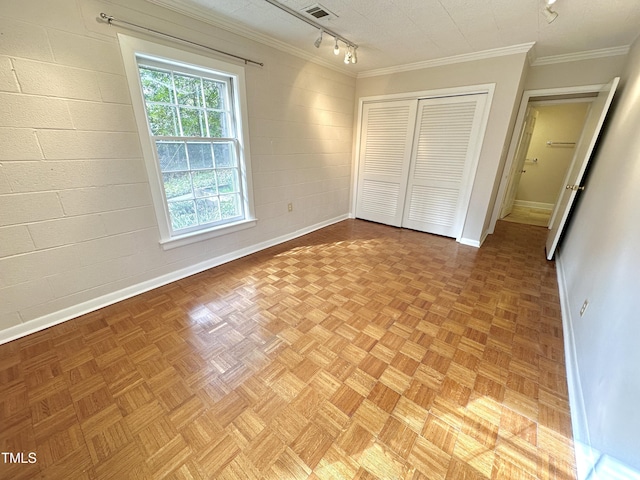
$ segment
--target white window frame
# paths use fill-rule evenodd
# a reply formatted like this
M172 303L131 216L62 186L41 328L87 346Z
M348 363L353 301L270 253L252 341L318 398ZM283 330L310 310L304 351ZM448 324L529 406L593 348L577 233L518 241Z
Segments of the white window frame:
M248 123L245 75L244 67L183 50L118 33L118 36L145 163L148 173L150 188L160 234L159 242L165 250L249 228L257 224L254 207L248 132ZM147 118L146 108L138 66L138 58L144 59L151 58L165 64L185 67L192 70L212 71L230 78L233 86L231 97L233 115L235 119L237 156L240 167L240 187L244 213L244 218L236 222L213 226L208 226L183 233L172 233L169 214L160 167Z

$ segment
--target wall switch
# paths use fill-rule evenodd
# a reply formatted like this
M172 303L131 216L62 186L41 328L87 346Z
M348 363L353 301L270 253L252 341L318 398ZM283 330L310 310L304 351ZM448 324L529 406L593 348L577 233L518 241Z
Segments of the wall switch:
M580 310L580 316L582 317L584 314L589 304L588 299L585 299L585 300Z
M293 211L293 205L292 203L288 203L288 211L291 212Z

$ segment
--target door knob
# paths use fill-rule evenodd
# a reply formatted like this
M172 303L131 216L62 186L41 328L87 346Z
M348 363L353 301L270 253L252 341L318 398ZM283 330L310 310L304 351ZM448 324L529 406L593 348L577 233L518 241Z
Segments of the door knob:
M584 186L574 185L567 185L566 188L567 189L575 191L580 190L584 190L585 188Z
M526 173L526 170L521 170L521 173Z

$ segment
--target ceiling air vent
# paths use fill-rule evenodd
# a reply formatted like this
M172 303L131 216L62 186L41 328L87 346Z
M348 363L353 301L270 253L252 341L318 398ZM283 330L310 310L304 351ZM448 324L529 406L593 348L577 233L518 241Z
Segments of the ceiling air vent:
M338 17L330 11L325 7L319 4L314 4L310 6L303 9L302 11L307 14L317 19L326 19Z

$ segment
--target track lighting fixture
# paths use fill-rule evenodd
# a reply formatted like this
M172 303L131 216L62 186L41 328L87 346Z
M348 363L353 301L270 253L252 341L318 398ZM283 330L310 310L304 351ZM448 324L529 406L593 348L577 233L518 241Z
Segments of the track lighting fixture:
M268 3L288 14L318 29L320 33L318 38L314 41L314 46L319 49L323 39L323 35L326 34L334 38L335 42L333 50L334 55L339 55L341 50L340 49L339 42L344 43L346 50L344 64L357 63L357 58L355 53L358 46L346 38L334 31L329 29L313 20L306 15L283 4L276 0L264 0ZM305 13L312 14L308 9Z
M552 10L550 6L546 6L544 10L543 11L544 14L548 24L550 24L558 17L558 13Z
M546 4L543 13L546 19L548 24L550 24L558 17L558 13L551 8L552 5L555 4L556 0L546 0Z

